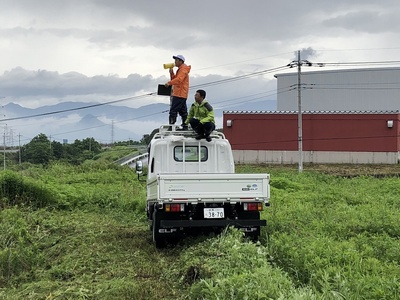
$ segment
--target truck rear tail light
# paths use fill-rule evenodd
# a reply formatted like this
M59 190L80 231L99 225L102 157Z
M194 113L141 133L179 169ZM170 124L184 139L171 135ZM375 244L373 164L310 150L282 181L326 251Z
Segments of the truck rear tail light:
M183 212L185 208L185 205L183 204L165 204L165 212Z
M243 206L244 211L262 211L263 209L262 203L258 202L254 202L250 203L244 203Z

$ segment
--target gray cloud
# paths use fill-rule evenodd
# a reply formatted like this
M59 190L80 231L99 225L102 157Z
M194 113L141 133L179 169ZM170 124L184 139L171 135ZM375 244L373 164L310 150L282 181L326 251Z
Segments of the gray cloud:
M19 67L7 72L0 76L0 89L8 102L20 103L25 102L27 98L36 99L41 99L42 103L47 103L47 99L56 99L60 102L65 98L81 101L97 102L100 98L111 101L126 97L141 96L147 93L156 93L157 85L166 81L166 77L154 78L148 75L144 76L137 74L132 74L125 78L121 78L117 76L97 76L89 77L76 72L71 72L63 74L44 70L30 71ZM249 100L264 99L275 99L275 91L276 83L275 79L269 80L261 77L245 78L238 81L227 76L215 75L191 77L191 89L188 102L192 101L195 90L200 88L206 89L209 97L214 104L227 109L240 103L244 103ZM162 101L167 99L157 99Z
M156 90L155 82L159 81L163 82L167 79L153 78L149 75L144 76L137 74L132 74L125 78L120 78L117 76L97 76L89 77L79 73L73 72L62 74L55 72L45 70L31 71L19 67L5 73L0 78L0 89L4 95L8 95L12 97L39 96L65 97L65 96L98 94L119 95L133 94L138 91L143 90Z
M372 33L395 32L399 32L400 26L398 20L398 13L396 14L392 12L388 13L382 13L378 11L356 11L347 13L334 17L323 22L326 26L342 28L347 30L359 32Z
M293 61L297 61L298 59L298 51L300 51L300 59L303 60L310 60L317 57L318 55L317 51L312 48L313 47L309 47L307 48L303 48L299 50L294 52L294 55L292 59Z
M295 51L301 50L301 58L319 62L396 60L400 42L397 18L400 12L400 1L388 0L383 3L372 0L341 0L331 1L307 0L297 3L286 0L280 1L258 0L213 0L193 1L171 0L167 3L144 0L73 0L65 1L43 0L0 0L0 51L2 58L0 65L0 94L2 101L14 102L35 107L65 101L83 102L108 101L155 91L158 84L166 82L168 73L161 64L171 61L173 54L184 54L192 66L191 81L192 88L205 87L211 101L220 108L229 109L239 102L246 104L258 99L270 99L275 97L276 82L272 74L212 85L206 83L232 78L236 76L287 65L293 58ZM165 98L149 97L148 102L168 102ZM191 89L190 100L194 96Z
M285 42L285 48L307 37L326 37L327 33L335 35L330 29L339 28L356 31L377 32L397 31L397 23L395 17L399 10L399 4L393 0L380 5L373 1L350 1L341 0L330 2L313 0L303 1L299 6L290 1L250 1L235 0L217 2L209 0L199 1L172 1L167 5L150 3L146 1L107 0L82 2L74 0L64 2L45 0L40 1L40 5L35 1L23 0L19 1L6 1L6 10L20 15L24 25L7 27L10 31L4 35L10 36L15 33L22 35L50 34L60 37L72 36L77 39L82 39L103 49L142 46L151 46L167 50L175 48L191 51L195 48L205 46L217 49L221 47L233 47L239 49L253 48L279 50L272 44L277 43L282 47Z

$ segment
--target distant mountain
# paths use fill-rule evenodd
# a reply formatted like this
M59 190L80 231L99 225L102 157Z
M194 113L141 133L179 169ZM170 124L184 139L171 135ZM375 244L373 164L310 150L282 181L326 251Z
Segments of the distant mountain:
M118 119L119 115L126 115L132 118L137 118L153 120L157 114L167 113L169 110L169 105L167 104L158 103L146 105L138 108L132 108L124 106L106 105L101 105L97 103L71 102L65 102L49 106L44 106L34 109L23 107L14 103L9 103L4 106L7 117L21 117L50 114L54 117L58 118L67 116L73 113L77 114L83 118L87 115L96 116L108 116L108 119ZM215 108L215 115L221 118L224 110L250 111L272 111L276 110L276 101L259 101L257 102L250 102L242 104L228 106L230 108ZM188 103L188 108L190 108L191 103ZM89 110L91 114L87 114Z
M40 133L61 139L67 139L71 141L91 137L99 141L107 142L123 140L140 140L144 134L149 134L156 128L168 122L168 117L169 105L160 103L149 104L138 108L133 108L108 104L104 105L97 103L71 102L64 102L58 104L39 107L34 109L26 108L14 103L9 103L4 106L5 118L10 129L14 126L23 127L20 132L21 135L32 138ZM276 102L272 101L259 101L257 102L249 102L244 104L232 105L227 108L215 108L215 115L220 121L223 116L223 111L239 111L276 110ZM48 118L51 118L52 126L48 125ZM222 124L217 124L217 128L222 126ZM189 109L192 101L188 102ZM17 118L17 120L8 120L13 118ZM180 117L178 123L180 125Z
M30 115L32 110L28 108L26 108L14 103L9 103L3 106L3 110L6 115L7 118L18 117L23 117L29 115Z
M98 116L110 116L110 119L114 115L128 114L133 117L141 117L151 113L168 109L168 104L152 104L138 108L132 108L124 106L117 106L108 104L104 105L97 103L71 102L64 102L49 106L44 106L34 109L22 107L17 104L9 103L4 106L7 115L17 115L21 117L54 113L53 116L63 117L72 113L80 115L82 117L88 114L89 110L91 115Z
M90 127L103 126L104 124L104 123L98 120L97 117L94 116L90 114L88 115L86 115L75 125L85 127Z
M49 106L44 106L34 109L23 107L14 103L9 103L4 106L7 117L14 116L22 117L38 115L51 114L55 117L63 117L72 113L80 115L82 117L88 115L88 110L91 110L89 115L96 116L110 116L110 119L122 114L131 116L132 118L136 117L154 119L154 115L169 112L169 105L167 104L158 103L146 105L138 108L132 108L124 106L117 106L108 104L104 105L96 103L72 102L64 102ZM221 116L224 110L236 110L241 111L256 110L267 110L271 111L276 110L276 101L259 101L257 102L250 102L242 104L232 105L227 108L215 109L216 115ZM190 108L191 103L188 103L188 108Z

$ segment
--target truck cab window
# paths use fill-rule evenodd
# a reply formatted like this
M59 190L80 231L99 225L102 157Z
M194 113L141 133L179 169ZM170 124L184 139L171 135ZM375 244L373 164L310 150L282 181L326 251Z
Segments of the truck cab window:
M178 146L174 147L174 157L175 161L182 162L184 157L186 162L198 162L199 160L199 147L197 146L186 146L185 149L185 155L183 155L183 146ZM203 162L207 161L208 157L208 153L207 148L208 147L202 146L200 148L200 157L202 162Z

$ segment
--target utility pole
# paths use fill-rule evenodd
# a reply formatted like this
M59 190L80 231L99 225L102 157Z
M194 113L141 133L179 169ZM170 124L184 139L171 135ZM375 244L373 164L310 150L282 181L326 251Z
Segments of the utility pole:
M286 65L291 68L297 65L297 81L298 113L298 154L299 158L298 167L299 172L303 172L303 143L302 108L302 96L301 92L302 88L301 71L301 67L304 63L307 66L311 66L315 65L319 67L323 67L324 65L323 63L319 63L315 64L312 63L307 60L301 60L300 50L297 51L297 59Z
M5 124L5 126L3 136L3 169L6 170L6 132L7 124ZM6 98L3 96L1 97L0 98L1 99ZM1 106L1 109L4 109L4 106ZM5 115L2 116L5 117Z
M49 135L49 146L51 152L51 135Z
M20 150L18 150L19 154L19 164L21 164L21 145L20 140L21 134L18 135L18 141L19 145L18 149Z
M111 143L113 146L114 142L114 120L112 120L111 131Z
M3 139L3 167L5 171L6 169L6 130L4 130Z
M302 120L301 89L301 66L302 64L300 58L300 49L297 53L297 59L298 81L297 85L298 97L298 157L299 155L298 169L300 173L303 171L303 158L302 147L303 149L302 140Z

